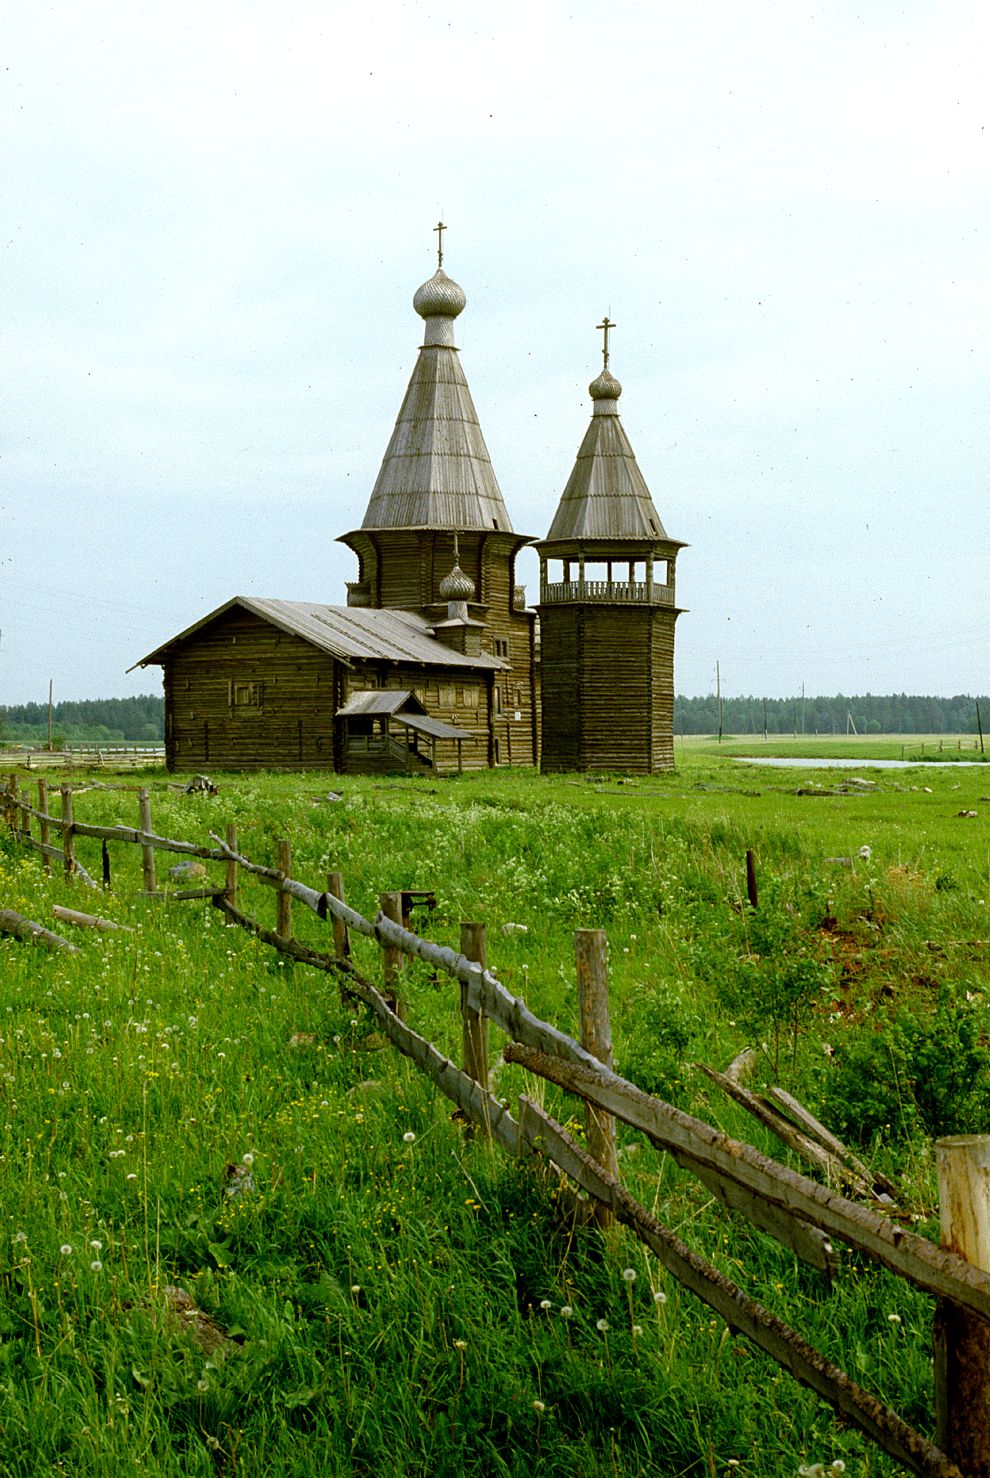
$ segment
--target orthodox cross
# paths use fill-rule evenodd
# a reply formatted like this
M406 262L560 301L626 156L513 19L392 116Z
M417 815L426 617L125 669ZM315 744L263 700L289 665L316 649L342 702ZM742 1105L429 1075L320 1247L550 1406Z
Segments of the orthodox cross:
M441 220L433 229L438 233L438 270L442 267L443 255L442 238L442 234L446 227Z
M601 324L596 327L604 331L603 353L604 367L606 370L608 366L609 357L608 338L610 329L616 326L606 314Z

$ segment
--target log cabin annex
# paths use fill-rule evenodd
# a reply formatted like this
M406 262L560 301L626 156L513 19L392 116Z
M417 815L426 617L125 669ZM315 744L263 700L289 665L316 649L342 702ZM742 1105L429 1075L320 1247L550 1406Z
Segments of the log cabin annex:
M343 606L236 596L140 660L164 668L166 762L170 769L317 769L348 773L445 773L503 765L538 766L553 770L608 769L645 773L673 767L674 562L680 547L664 530L617 414L621 385L608 373L608 319L605 323L605 368L590 388L595 411L547 537L540 543L540 602L532 609L515 577L516 554L533 540L514 532L491 463L454 341L454 322L467 303L464 292L442 269L442 250L437 271L414 295L414 308L425 323L424 339L361 526L340 538L357 556L358 570Z

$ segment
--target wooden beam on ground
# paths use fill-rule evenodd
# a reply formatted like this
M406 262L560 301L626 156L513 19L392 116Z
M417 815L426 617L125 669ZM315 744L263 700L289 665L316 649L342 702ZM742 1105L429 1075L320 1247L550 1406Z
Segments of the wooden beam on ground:
M12 909L0 909L0 932L26 942L53 949L61 950L71 953L80 953L78 947L35 921L29 919Z
M53 916L60 921L74 925L78 927L94 929L100 931L123 931L130 932L129 928L116 922L93 915L59 905L52 905Z

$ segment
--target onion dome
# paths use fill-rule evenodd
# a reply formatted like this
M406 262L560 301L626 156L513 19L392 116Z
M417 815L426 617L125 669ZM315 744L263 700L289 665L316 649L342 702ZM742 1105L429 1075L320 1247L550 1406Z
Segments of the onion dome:
M621 383L605 368L601 374L589 385L589 392L593 401L617 401L622 393Z
M440 582L439 591L441 598L446 601L466 601L475 599L475 584L461 569L456 562L448 575Z
M454 319L461 313L466 305L466 296L462 288L445 273L442 268L438 268L435 274L416 291L413 300L414 310L425 320L437 317Z

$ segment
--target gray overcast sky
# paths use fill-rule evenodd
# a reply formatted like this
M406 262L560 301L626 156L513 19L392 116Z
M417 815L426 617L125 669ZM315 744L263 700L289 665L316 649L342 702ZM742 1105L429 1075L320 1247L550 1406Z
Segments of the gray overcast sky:
M274 0L109 0L6 3L0 102L2 417L0 424L0 703L82 697L158 691L159 668L124 674L146 652L235 593L342 603L357 564L334 537L359 525L423 335L411 295L435 267L435 221L446 220L445 267L468 293L456 338L504 498L517 531L545 535L591 412L586 386L601 367L599 319L612 315L611 369L623 383L622 419L669 535L689 543L678 564L677 691L709 692L718 660L725 694L988 690L990 311L990 86L985 1L615 0L499 0L499 4ZM522 556L522 576L535 596L535 559Z

